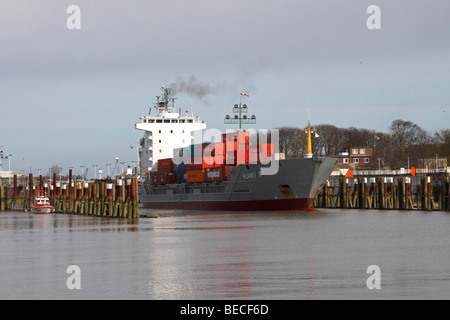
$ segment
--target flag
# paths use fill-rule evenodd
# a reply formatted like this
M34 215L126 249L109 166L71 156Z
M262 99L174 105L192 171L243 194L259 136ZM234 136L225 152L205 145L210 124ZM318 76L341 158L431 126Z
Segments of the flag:
M315 133L315 138L318 138L319 136L319 134Z
M249 94L245 93L241 93L241 95L249 97Z

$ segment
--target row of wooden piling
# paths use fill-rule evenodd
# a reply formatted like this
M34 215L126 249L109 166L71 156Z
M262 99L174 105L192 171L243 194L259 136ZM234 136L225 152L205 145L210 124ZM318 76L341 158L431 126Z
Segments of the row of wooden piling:
M68 181L64 183L57 180L55 173L51 182L44 182L42 176L36 181L30 173L28 182L24 182L19 187L17 176L14 176L14 183L12 187L0 187L0 211L11 210L22 210L27 211L31 209L34 205L35 198L39 196L41 189L49 199L51 204L55 209L57 213L62 213L79 214L103 217L113 217L134 219L139 218L139 208L137 192L137 178L131 177L123 179L107 180L99 180L88 182L73 182L72 171L70 169Z
M380 177L336 178L328 180L316 197L314 203L314 208L345 208L368 209L423 210L450 210L450 197L449 176L443 177L424 176L420 177Z

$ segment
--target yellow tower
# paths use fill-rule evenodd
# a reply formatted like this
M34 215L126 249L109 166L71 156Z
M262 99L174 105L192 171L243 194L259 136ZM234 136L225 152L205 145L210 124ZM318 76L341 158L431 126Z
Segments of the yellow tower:
M308 127L305 132L308 134L307 147L306 153L304 155L305 158L312 158L313 156L312 150L311 133L316 131L310 127L310 121L308 121Z

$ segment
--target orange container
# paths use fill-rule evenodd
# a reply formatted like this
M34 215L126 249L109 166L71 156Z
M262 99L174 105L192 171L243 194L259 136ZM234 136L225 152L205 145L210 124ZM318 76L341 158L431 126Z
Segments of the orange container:
M186 181L189 183L198 182L203 182L204 180L203 170L188 170L187 173L186 177Z
M214 167L215 159L215 157L203 157L202 159L202 163L203 169L206 168L210 168Z

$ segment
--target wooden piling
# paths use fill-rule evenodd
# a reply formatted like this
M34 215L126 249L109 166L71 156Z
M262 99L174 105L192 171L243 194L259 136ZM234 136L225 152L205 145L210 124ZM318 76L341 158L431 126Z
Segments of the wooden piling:
M137 181L135 177L133 177L132 180L131 188L132 188L131 192L132 196L131 195L132 203L132 212L131 219L133 219L134 220L139 218L138 200L137 197Z

